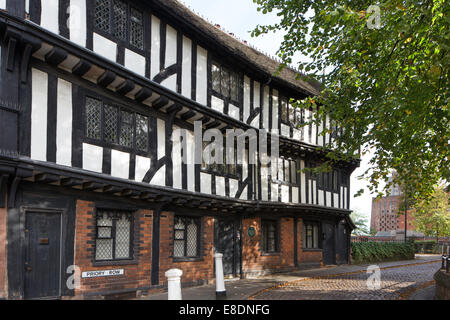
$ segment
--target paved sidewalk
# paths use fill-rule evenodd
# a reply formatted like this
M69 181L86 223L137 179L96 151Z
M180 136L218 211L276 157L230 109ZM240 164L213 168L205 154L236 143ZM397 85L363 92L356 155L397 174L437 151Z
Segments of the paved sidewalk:
M378 299L382 298L391 299L399 296L398 291L413 286L416 282L421 283L429 280L428 278L433 276L434 272L430 272L437 268L441 257L437 255L416 255L416 259L412 260L380 263L376 264L382 269L382 276L388 277L384 287L389 293L372 292L366 296L367 291L366 280L368 276L366 272L368 265L345 265L306 270L302 270L286 273L270 275L254 279L226 281L227 296L228 300L246 300L250 298L275 300L296 299ZM215 300L215 285L200 286L182 289L183 300ZM149 295L140 299L147 300L167 300L167 292ZM284 288L268 289L278 286L288 284L292 282L299 282L300 286L289 286L289 293ZM318 277L332 277L335 279L311 279ZM386 285L392 289L386 289Z

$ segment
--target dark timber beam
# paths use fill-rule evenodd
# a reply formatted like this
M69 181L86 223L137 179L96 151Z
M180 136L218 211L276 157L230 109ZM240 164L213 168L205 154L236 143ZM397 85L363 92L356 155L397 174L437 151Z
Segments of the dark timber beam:
M186 112L179 117L183 120L186 121L187 121L196 115L197 114L193 111L188 111Z
M51 65L56 66L57 66L61 63L66 59L67 59L68 55L67 51L57 47L54 47L51 51L47 53L45 57L45 61Z
M153 91L147 88L142 88L135 96L135 100L140 103L141 103L153 95Z
M83 76L91 69L92 65L86 61L85 60L81 60L73 67L72 72L72 74L82 77Z
M157 110L158 110L165 106L169 103L169 99L166 97L159 97L154 103L153 101L152 107Z
M135 83L130 80L126 80L118 87L117 87L116 91L118 94L125 95L132 91L135 87Z
M106 87L110 85L116 78L116 74L113 72L109 70L107 70L98 78L97 83L99 86Z
M64 178L60 180L60 185L66 187L72 187L79 186L83 184L83 181L81 179L69 178Z

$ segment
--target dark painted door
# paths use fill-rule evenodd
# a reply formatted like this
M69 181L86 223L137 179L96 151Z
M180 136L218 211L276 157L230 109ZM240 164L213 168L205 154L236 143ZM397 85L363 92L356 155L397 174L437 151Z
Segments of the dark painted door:
M348 262L349 244L349 232L346 226L345 222L340 222L338 225L337 231L336 252L337 263L340 264L347 264Z
M323 260L324 264L328 265L332 265L335 264L335 232L334 228L335 228L333 224L325 222L324 224L323 222Z
M230 219L225 219L221 218L215 220L215 252L223 254L223 263L224 275L235 276L240 275L240 267L241 259L240 254L241 250L240 245L240 239L241 235L240 230L240 224L238 220Z
M60 260L61 238L61 215L56 213L30 212L26 214L25 231L26 248L25 263L25 273L24 294L26 299L57 297L60 295Z

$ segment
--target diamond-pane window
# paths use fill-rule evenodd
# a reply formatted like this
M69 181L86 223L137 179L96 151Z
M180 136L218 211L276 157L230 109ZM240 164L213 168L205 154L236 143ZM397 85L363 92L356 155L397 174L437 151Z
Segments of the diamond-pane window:
M122 40L126 40L127 20L127 4L122 1L118 0L114 0L114 4L113 8L114 12L114 36L119 39Z
M131 8L130 19L130 44L136 47L136 48L143 49L143 41L144 35L143 37L144 32L143 23L143 17L142 13L137 10L133 8Z
M137 114L136 117L136 148L141 151L147 151L148 149L149 132L148 121L148 117Z
M199 257L199 249L198 242L200 235L200 218L196 218L176 216L175 218L174 233L174 257Z
M110 32L110 6L111 0L96 0L95 7L95 25L97 28L106 32Z
M113 106L107 105L105 105L104 109L105 125L104 129L105 131L104 136L106 141L108 142L115 143L117 142L118 132L118 108Z
M97 232L95 256L96 260L100 261L103 260L117 260L132 259L131 249L132 242L131 238L132 214L129 212L99 210L97 214L96 225L97 223Z
M120 145L131 148L133 147L133 140L134 136L133 127L133 114L129 112L123 111L121 111L121 124L120 141Z
M101 139L101 118L102 102L98 100L90 98L87 98L86 103L86 137L94 139Z

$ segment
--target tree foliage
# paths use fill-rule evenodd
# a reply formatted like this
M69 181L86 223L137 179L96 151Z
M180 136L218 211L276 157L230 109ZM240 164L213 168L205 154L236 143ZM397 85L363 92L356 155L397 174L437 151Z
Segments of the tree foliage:
M355 211L350 216L357 228L353 230L353 234L356 235L361 236L365 236L370 234L370 232L368 228L368 220L366 217L359 213Z
M380 187L381 180L387 182L391 170L396 169L399 178L417 193L413 196L424 199L432 193L434 187L441 179L450 179L449 148L450 131L449 116L449 57L450 35L449 0L381 0L377 1L287 0L253 0L261 13L276 12L280 21L272 25L259 25L252 32L253 36L274 32L284 32L285 36L278 53L284 67L292 63L294 55L300 54L311 58L299 63L299 70L323 84L321 95L293 103L299 108L320 108L312 123L324 123L324 116L328 115L340 129L333 151L327 145L328 167L335 161L355 159L358 149L363 154L372 151L374 155L364 176L371 182L369 187L372 192L387 192L389 183L383 191Z
M446 192L444 186L437 187L429 200L425 201L426 200L416 201L413 208L414 224L418 231L423 232L426 236L441 237L446 237L450 236L450 213L449 196Z

